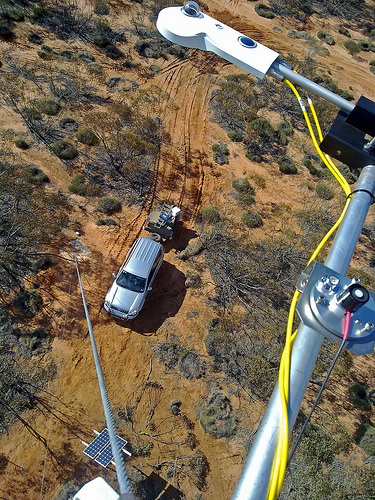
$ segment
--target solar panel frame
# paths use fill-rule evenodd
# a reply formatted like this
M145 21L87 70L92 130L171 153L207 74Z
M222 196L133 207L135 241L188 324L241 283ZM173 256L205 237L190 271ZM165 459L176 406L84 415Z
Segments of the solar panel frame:
M107 447L101 451L101 452L95 459L96 462L106 468L113 459L113 455L112 450L110 442ZM117 437L118 443L121 449L124 447L127 442L127 441L122 438L118 436Z
M102 452L105 447L109 444L110 440L108 430L106 427L83 451L83 453L93 459Z

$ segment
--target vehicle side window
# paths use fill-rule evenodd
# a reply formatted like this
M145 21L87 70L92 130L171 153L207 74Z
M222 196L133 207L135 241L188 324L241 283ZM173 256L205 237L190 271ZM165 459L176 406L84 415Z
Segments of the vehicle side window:
M161 249L160 249L149 275L148 282L149 283L151 282L154 275L156 269L160 261L161 257Z

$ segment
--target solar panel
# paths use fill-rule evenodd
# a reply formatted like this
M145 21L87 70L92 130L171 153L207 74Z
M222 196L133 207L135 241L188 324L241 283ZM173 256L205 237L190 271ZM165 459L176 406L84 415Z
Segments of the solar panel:
M86 455L93 459L95 457L108 445L110 440L109 437L108 429L106 427L83 451Z
M113 458L112 449L110 443L109 443L107 447L99 454L95 460L98 463L104 467L107 467L112 460ZM118 436L117 437L118 443L121 450L124 446L128 442L122 438Z

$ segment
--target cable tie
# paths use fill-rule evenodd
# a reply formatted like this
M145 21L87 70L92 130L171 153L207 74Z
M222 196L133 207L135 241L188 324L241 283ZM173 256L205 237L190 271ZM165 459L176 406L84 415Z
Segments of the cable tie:
M371 191L364 189L359 188L354 190L347 195L347 199L351 198L353 194L355 194L357 192L364 192L370 195L373 201L375 200L375 196L374 195Z
M312 105L312 101L310 97L308 92L306 90L305 94L309 105Z
M298 97L298 101L302 110L303 113L304 111L305 113L306 109L303 102L301 97Z

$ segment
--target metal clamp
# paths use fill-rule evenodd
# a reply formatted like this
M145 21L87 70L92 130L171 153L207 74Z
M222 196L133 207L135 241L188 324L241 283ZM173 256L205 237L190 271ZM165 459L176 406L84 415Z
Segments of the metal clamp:
M348 337L345 347L349 350L359 355L373 353L375 346L375 295L360 284L360 280L356 278L352 280L313 260L302 273L297 283L297 288L302 294L297 305L297 311L304 324L339 344L342 342L343 334L342 321L347 310L351 315L351 319Z

